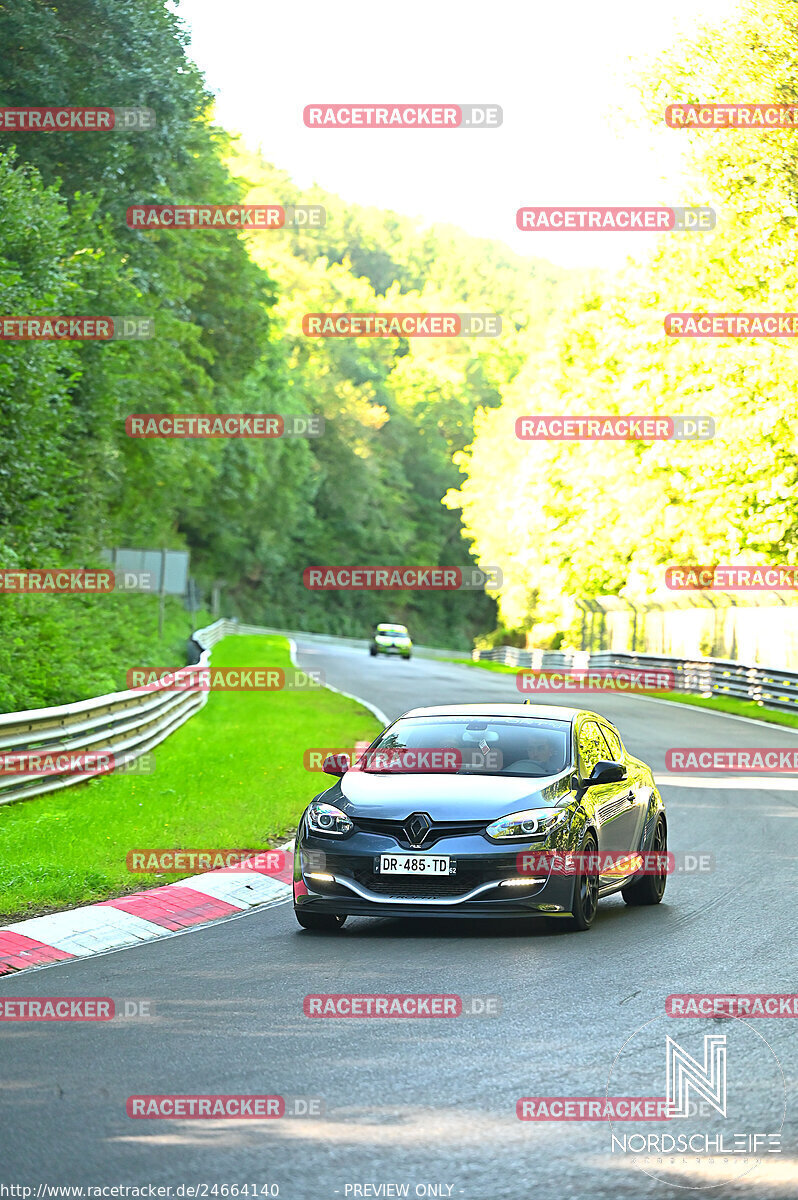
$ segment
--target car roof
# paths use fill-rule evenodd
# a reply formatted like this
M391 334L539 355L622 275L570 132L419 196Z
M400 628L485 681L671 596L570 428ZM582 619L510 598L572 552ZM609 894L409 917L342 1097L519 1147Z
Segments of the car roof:
M418 708L407 711L402 717L463 716L509 716L556 720L574 721L578 717L585 715L599 717L587 710L558 706L528 705L520 703L484 702L476 704L452 704Z

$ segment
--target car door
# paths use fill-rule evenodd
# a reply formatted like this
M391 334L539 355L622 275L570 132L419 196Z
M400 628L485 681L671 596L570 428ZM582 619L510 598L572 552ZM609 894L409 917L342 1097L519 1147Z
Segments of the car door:
M624 837L622 849L635 849L639 847L644 822L647 814L650 789L644 787L636 771L634 763L625 752L618 733L608 722L600 722L600 728L609 749L612 760L621 763L627 769L627 780L623 786L628 802L619 817L618 833Z
M628 849L628 831L625 817L630 806L628 781L591 787L585 797L594 813L598 830L599 851L624 851ZM582 720L578 737L579 759L579 775L585 781L597 762L612 760L612 753L602 734L598 721L594 717Z

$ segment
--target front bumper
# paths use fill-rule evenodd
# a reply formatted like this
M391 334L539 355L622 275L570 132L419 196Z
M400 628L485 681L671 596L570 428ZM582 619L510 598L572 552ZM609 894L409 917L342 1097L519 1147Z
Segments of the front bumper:
M406 645L374 643L377 653L396 654L403 656L408 656L411 654L412 646Z
M456 864L456 874L447 876L381 875L373 869L379 853L412 854L388 836L359 832L339 841L311 835L305 830L298 840L294 858L294 906L318 913L371 916L502 917L541 914L554 917L570 915L574 884L573 877L548 874L543 882L506 886L505 880L523 878L517 867L517 854L534 847L529 842L500 848L479 835L448 837L436 841L430 849L415 852L450 857ZM317 874L333 875L332 882L313 877Z

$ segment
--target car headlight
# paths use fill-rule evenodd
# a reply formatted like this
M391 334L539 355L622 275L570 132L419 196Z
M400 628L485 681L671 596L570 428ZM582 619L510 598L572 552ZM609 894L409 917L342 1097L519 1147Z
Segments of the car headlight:
M328 803L317 801L313 801L309 807L306 814L308 826L312 832L332 836L342 836L351 832L354 828L353 823L340 809Z
M536 836L544 836L566 819L566 813L561 810L538 810L532 809L511 814L501 818L489 825L485 831L491 839L526 839Z

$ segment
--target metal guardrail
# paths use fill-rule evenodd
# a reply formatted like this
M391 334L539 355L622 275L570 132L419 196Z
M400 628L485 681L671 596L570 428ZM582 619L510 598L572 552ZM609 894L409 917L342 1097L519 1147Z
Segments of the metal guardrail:
M208 693L193 681L176 692L172 684L150 686L146 692L131 689L59 706L0 714L0 755L31 752L55 756L102 753L113 757L114 767L123 769L164 740L207 703ZM0 805L21 801L78 784L107 773L89 769L40 774L0 773ZM211 649L224 637L233 634L286 634L287 631L222 619L193 633L190 640L196 650L193 662L171 674L177 677L209 667ZM355 646L366 647L369 642L356 639L335 639ZM459 653L416 647L419 654L428 651L442 655ZM297 631L296 636L314 637ZM327 640L327 635L318 635L319 640Z
M486 651L473 651L474 661L493 661L516 667L549 670L563 670L589 668L633 667L673 671L676 691L707 696L725 696L760 704L765 707L798 714L798 674L790 671L744 664L736 661L710 658L691 660L626 652L606 651L590 654L585 651L564 652L530 651L505 646Z
M555 670L587 667L590 662L590 656L587 651L566 652L535 650L530 651L510 646L501 646L490 650L474 651L471 658L475 661L493 661L501 664L523 668Z
M790 671L746 664L731 660L709 658L688 660L659 656L642 655L620 652L605 651L590 656L590 665L598 667L632 666L671 669L675 676L675 690L710 696L725 696L761 704L765 707L798 714L798 674Z
M39 752L54 756L98 751L113 756L115 765L124 767L161 742L205 705L208 695L197 683L177 692L156 686L145 692L136 689L117 692L61 706L0 714L0 753ZM0 775L0 804L14 803L98 777L95 771L40 775L20 774ZM210 650L223 637L239 630L237 623L222 619L205 628L194 632L191 639L198 647L199 661L178 671L174 675L210 666Z
M36 751L53 755L103 752L114 757L115 764L125 766L163 741L206 704L209 695L196 683L178 691L156 686L145 692L132 689L60 706L0 714L0 754ZM473 651L473 660L492 661L519 668L558 670L589 668L632 667L673 670L677 691L710 696L729 696L779 710L798 713L798 673L748 665L731 660L711 659L685 660L670 657L607 651L597 653L526 650L505 646L486 651ZM98 777L95 772L42 775L0 774L0 804L14 803ZM229 634L280 633L284 631L221 619L191 635L199 656L196 662L173 674L209 667L211 648ZM359 639L335 639L360 644Z

